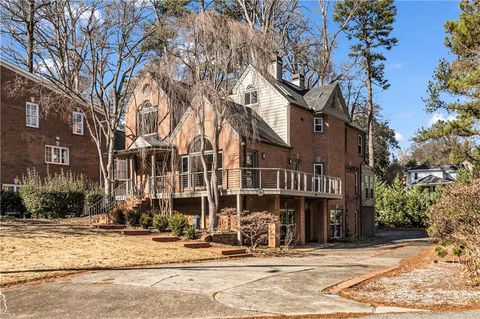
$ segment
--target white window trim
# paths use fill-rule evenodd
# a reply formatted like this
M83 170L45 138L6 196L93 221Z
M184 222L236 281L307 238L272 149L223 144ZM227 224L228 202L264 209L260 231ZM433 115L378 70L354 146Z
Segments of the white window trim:
M82 113L77 111L73 111L72 116L72 130L73 134L78 135L84 135L84 117ZM75 115L80 115L81 121L81 133L75 132L75 125L74 127L75 122L74 121Z
M314 117L313 125L314 127L314 132L321 133L325 132L324 131L324 124L323 117ZM317 125L316 121L319 120L320 120L321 130L317 130Z
M25 110L26 112L25 122L27 127L38 128L39 128L39 104L31 102L26 102ZM33 125L32 125L27 122L28 114L28 107L30 106L34 106L36 109L36 123Z
M314 163L313 166L313 171L314 175L320 176L324 176L325 172L324 171L324 163ZM321 166L321 170L322 174L319 175L315 173L316 171L316 166Z
M21 186L20 184L2 184L2 190L6 190L12 188L14 193L18 192Z
M45 158L45 163L48 164L61 165L68 166L69 164L69 154L70 156L69 148L65 147L61 147L52 145L45 145L45 150L44 154ZM65 163L58 163L53 161L54 150L55 148L61 150L67 150L66 161ZM51 148L51 155L52 161L47 161L46 156L46 148L49 147Z
M358 155L363 155L364 151L363 135L362 137L362 135L358 135L358 140L357 138L358 144L357 148L358 147L360 147L360 152L358 152Z
M258 90L254 89L256 88L252 86L254 85L249 85L245 91L243 95L243 101L245 106L250 106L258 104ZM257 94L256 95L256 99L255 103L251 103L247 104L245 98L247 94L251 94L253 93ZM250 96L250 102L252 99L251 95Z
M120 181L124 181L129 180L128 163L127 159L115 159L115 163L114 166L115 172L114 176L115 180ZM118 165L119 162L124 162L125 168L125 178L119 178L119 174Z

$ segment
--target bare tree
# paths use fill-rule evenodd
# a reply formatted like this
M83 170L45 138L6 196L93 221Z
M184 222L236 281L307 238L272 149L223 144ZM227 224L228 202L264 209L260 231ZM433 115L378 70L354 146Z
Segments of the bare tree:
M113 173L115 132L121 125L124 116L126 103L133 87L132 83L135 73L148 56L142 49L142 44L152 33L154 29L144 29L144 22L149 20L149 13L146 2L124 0L111 2L99 0L95 2L82 2L66 0L58 0L45 7L44 18L41 22L43 27L38 29L36 56L41 76L49 80L55 89L74 103L73 107L82 112L87 119L85 123L88 131L97 146L105 193L109 195L114 177ZM71 114L71 103L60 110ZM45 107L50 106L45 102Z
M37 25L43 18L43 8L50 4L51 0L26 0L8 1L0 1L0 24L2 27L1 34L8 39L12 39L7 46L2 45L1 50L5 57L15 64L27 66L28 72L33 73L34 69L34 51L36 39Z

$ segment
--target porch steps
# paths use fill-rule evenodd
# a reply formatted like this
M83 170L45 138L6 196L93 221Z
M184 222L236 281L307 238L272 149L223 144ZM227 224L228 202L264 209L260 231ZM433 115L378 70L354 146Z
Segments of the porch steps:
M211 247L211 244L207 242L187 242L182 245L186 248L198 249L199 248L207 248Z
M227 256L235 255L246 254L247 252L248 251L244 248L233 248L229 249L225 249L221 250L221 254Z
M179 240L179 237L175 236L156 236L152 237L152 240L156 242L175 242Z
M124 225L119 225L109 224L111 225L105 224L93 224L92 227L94 228L106 230L113 230L124 229L127 227Z

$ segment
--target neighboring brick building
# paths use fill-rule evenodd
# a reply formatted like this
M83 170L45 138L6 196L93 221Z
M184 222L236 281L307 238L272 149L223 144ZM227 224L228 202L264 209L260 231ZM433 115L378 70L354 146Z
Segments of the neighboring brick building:
M363 198L365 182L362 174L365 161L365 134L351 119L338 84L309 89L305 88L301 77L297 76L290 82L282 79L282 59L278 59L270 66L270 75L264 77L251 66L247 67L231 89L232 111L246 114L249 134L245 134L245 130L232 120L222 131L219 143L221 168L219 175L221 190L220 208L235 207L238 212L267 210L281 217L280 237L284 236L286 229L293 225L297 231L301 245L310 241L325 242L329 238L339 238L349 235L374 236L374 211L371 206L365 207ZM193 148L198 138L196 119L190 109L174 115L162 90L151 75L147 74L139 83L128 105L125 127L126 135L126 149L117 153L117 160L125 160L127 190L151 198L153 203L164 198L166 186L174 188L168 195L173 201L173 209L189 214L201 215L201 226L207 227L207 205L202 177L203 171L198 168L198 155ZM212 141L211 117L207 108L205 136ZM173 153L179 160L168 166L161 163ZM143 125L147 118L150 124L146 129Z
M83 174L96 183L100 181L100 170L97 149L87 130L82 113L73 112L70 116L56 112L45 113L45 106L40 103L40 99L33 88L46 82L40 78L2 60L0 64L1 89L0 104L1 120L0 143L0 184L3 189L17 189L23 175L30 168L34 168L44 177L48 172L53 173L58 172L62 169ZM14 83L22 83L23 89L12 91Z

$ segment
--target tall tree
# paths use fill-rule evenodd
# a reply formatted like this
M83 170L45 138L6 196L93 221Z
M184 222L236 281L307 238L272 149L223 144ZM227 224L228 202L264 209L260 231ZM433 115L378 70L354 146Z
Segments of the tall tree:
M454 61L449 62L444 59L441 60L428 87L429 96L426 102L426 109L430 112L441 110L454 114L455 118L448 121L439 121L429 128L420 130L415 139L420 142L430 140L440 139L449 136L457 137L464 142L463 152L477 168L480 164L480 43L480 0L463 0L460 5L461 13L458 20L448 21L444 26L447 34L445 45L455 57Z
M0 25L2 26L1 35L12 40L7 46L2 45L1 50L5 57L15 64L26 66L29 72L33 74L34 68L34 52L37 28L37 24L42 20L43 16L42 9L50 4L51 0L20 0L16 1L0 1Z
M375 163L374 136L374 111L373 86L375 85L385 90L390 86L384 76L384 67L385 56L382 54L381 49L389 50L398 42L395 37L390 36L393 29L393 24L395 20L396 10L393 0L367 0L363 1L349 0L342 0L335 3L334 16L334 20L341 24L349 19L344 31L348 39L355 41L351 48L350 56L358 58L363 68L365 75L365 82L367 89L367 116L369 165L373 167ZM352 16L351 15L355 6L358 6Z

